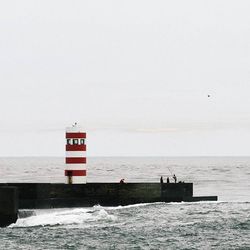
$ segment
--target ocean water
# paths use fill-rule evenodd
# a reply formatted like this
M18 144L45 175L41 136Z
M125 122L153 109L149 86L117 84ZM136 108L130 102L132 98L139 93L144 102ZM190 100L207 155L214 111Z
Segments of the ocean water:
M179 180L194 183L194 195L198 196L207 195L219 195L219 202L175 203L163 203L139 204L115 207L103 207L98 205L86 208L72 208L41 210L21 210L18 222L0 230L0 249L250 249L250 157L140 157L108 158L88 158L88 182L118 182L122 177L128 182L158 182L161 176L167 177L175 174ZM0 158L0 182L63 182L64 164L64 158L47 158Z

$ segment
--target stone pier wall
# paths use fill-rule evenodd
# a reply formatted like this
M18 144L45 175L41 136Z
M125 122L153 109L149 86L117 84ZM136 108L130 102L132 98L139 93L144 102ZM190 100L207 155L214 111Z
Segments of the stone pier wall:
M16 187L4 186L2 187L0 187L0 227L4 227L16 222L18 215L18 191Z
M98 183L76 184L71 185L65 184L37 183L11 183L6 185L16 186L19 191L19 200L20 208L42 208L63 207L92 206L98 204L107 206L125 205L139 203L145 203L165 201L169 202L174 201L182 201L192 197L193 193L193 183L166 183L162 184L158 183L126 183L122 184L118 183Z

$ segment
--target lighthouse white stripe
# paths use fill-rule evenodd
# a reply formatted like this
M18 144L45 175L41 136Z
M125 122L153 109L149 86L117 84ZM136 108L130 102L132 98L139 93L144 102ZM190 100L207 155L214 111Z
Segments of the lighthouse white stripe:
M86 157L86 151L66 151L66 157Z
M86 164L81 164L83 163L79 164L65 164L65 169L71 169L69 170L80 169L86 169Z
M86 170L86 165L82 166L78 166L82 164L67 164L65 170ZM71 166L68 166L69 165Z
M66 130L66 134L67 132L70 133L83 133L85 132L81 132L85 130L81 127L79 126L75 126L73 127L67 127Z

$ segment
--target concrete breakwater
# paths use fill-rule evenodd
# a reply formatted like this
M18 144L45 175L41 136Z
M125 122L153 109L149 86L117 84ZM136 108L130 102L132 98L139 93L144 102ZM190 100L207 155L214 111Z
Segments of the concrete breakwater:
M7 208L9 205L9 211L16 212L15 207L18 203L18 209L58 208L67 207L87 207L99 204L103 206L109 206L126 205L140 203L165 202L197 201L204 200L217 200L217 196L193 197L193 183L122 183L98 183L76 184L71 185L67 184L41 183L1 183L0 186L1 194L5 193L5 190L12 186L17 191L18 189L18 198L17 196L17 192L10 195L15 202L6 202L2 197L0 200L2 204L5 202L4 209L0 210L0 219L4 217ZM7 197L5 194L3 197Z
M4 227L16 222L16 221L18 217L18 189L15 187L7 186L3 186L5 187L0 187L0 227Z

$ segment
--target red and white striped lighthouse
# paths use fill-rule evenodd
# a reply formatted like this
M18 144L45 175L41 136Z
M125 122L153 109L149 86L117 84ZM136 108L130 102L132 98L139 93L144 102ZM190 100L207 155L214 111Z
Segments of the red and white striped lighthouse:
M67 127L66 130L66 154L65 161L66 165L65 176L65 182L68 184L86 184L86 146L85 142L86 138L86 134L76 123L71 127Z

